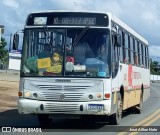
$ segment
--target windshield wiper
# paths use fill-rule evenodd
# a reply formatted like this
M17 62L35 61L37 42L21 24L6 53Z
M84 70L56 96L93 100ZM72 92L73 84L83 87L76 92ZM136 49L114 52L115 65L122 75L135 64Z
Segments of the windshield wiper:
M81 32L75 39L73 45L74 46L76 46L79 41L89 28L89 26L88 26L84 28Z
M49 41L50 38L47 25L45 25L43 26L45 35L47 39L47 41L51 48L52 46L53 48L53 43L52 43L50 39Z

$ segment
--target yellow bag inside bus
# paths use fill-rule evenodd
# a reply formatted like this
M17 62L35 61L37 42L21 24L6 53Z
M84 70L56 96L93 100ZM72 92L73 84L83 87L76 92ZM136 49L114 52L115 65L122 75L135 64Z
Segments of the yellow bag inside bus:
M51 67L51 60L48 56L48 58L39 59L37 60L38 62L38 69L47 68Z

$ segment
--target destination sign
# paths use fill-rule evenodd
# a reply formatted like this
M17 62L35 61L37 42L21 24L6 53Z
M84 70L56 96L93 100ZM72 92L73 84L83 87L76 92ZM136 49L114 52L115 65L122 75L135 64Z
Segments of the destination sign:
M41 26L45 25L52 26L101 26L105 27L108 26L109 21L108 16L107 14L99 13L93 13L75 12L45 12L41 13L31 13L28 17L26 23L26 25L31 26Z
M95 18L87 17L67 17L63 18L54 18L53 24L62 24L65 25L63 24L70 25L96 25L96 18L94 17Z

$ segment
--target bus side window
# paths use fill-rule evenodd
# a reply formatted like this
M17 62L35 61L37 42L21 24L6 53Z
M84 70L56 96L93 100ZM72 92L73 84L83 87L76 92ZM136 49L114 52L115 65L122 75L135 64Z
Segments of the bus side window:
M119 49L118 45L117 47L115 43L116 39L115 33L112 33L112 52L113 50L112 55L112 75L114 79L118 72L118 66L119 66L118 62L119 58L118 60L119 55L118 57L119 52L118 54L118 47Z
M119 50L120 57L121 58L119 58L122 63L124 58L125 58L125 57L124 51L125 52L124 48L125 50L124 46L124 42L123 33L121 29L119 29L118 32L118 34L122 35L121 36L122 41L121 39L121 44L122 48L121 46Z
M127 63L129 62L129 54L128 45L129 47L128 34L126 33L124 33L124 37L125 51L125 55L124 62Z
M135 65L138 65L138 57L136 53L135 53L134 57L134 61Z
M138 65L139 61L138 60L138 41L134 39L134 64L137 65Z

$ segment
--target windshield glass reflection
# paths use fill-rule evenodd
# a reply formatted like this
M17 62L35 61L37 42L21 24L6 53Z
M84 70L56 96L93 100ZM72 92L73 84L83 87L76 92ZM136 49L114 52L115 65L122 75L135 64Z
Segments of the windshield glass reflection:
M84 30L83 28L69 28L67 29L29 29L25 31L22 59L21 74L23 76L55 76L90 77L106 77L110 76L110 57L111 59L110 48L109 31L105 29L98 29L88 28Z

